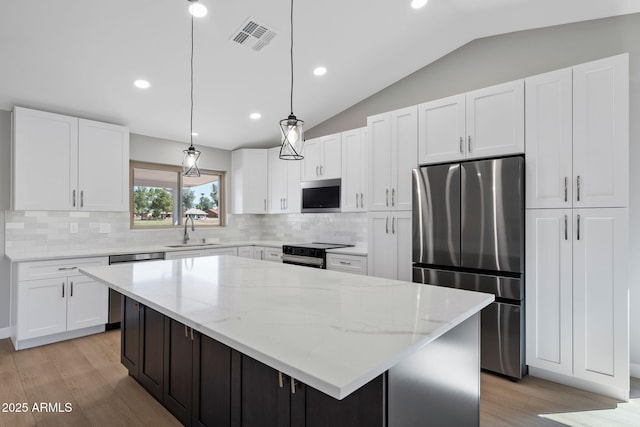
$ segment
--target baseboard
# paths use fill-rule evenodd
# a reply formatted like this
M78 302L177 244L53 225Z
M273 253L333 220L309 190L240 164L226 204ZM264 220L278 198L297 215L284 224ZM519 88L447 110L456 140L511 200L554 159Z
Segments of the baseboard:
M6 327L4 328L0 328L0 339L5 339L10 337L10 327Z
M636 378L640 378L640 364L632 363L630 363L630 376Z
M529 368L529 375L565 385L579 389L625 401L629 401L629 389L625 390L615 386L596 383L591 381L584 380L574 377L547 371L539 368L530 367Z

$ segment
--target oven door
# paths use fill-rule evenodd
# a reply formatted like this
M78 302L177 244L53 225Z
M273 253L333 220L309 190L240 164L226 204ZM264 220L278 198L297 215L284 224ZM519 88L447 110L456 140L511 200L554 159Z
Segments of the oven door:
M289 264L298 265L317 268L321 268L321 269L325 268L324 263L324 259L315 257L293 255L287 254L283 254L282 259L283 264Z

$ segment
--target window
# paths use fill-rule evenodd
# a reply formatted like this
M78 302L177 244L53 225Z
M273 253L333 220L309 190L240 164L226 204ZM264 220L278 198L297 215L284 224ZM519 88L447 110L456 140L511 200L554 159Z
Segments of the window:
M187 215L193 218L197 226L224 226L224 172L201 170L201 177L188 177L182 176L182 167L138 162L130 162L131 190L130 200L131 208L131 227L137 229L175 227L182 226Z

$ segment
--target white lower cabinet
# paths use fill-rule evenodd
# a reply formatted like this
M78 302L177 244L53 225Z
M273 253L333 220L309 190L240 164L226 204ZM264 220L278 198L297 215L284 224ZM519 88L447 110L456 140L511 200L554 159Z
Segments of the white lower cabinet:
M252 258L259 260L264 260L276 262L282 262L282 248L271 247L253 246L253 254Z
M367 266L367 257L359 255L352 255L328 253L326 255L326 269L331 270L344 272L365 275L368 273Z
M629 387L628 289L627 276L628 246L628 208L597 208L593 209L546 209L526 210L526 284L527 365L545 371L570 376L594 385L593 390L620 398L628 397Z
M407 281L411 281L412 247L412 211L384 211L382 212L370 212L368 222L369 237L368 242L368 275L373 276Z
M79 273L78 268L93 266L108 265L108 258L101 257L72 260L60 260L17 263L13 265L12 290L12 340L16 349L20 349L97 332L104 329L108 315L108 287ZM87 333L77 332L85 329ZM72 336L64 334L75 332ZM47 340L47 336L56 336Z
M241 246L237 248L237 252L238 252L237 256L247 258L253 258L254 248L254 246Z
M226 247L228 248L204 249L191 250L168 252L165 255L165 260L169 260L190 258L199 257L219 255L231 255L238 256L238 251L236 247Z

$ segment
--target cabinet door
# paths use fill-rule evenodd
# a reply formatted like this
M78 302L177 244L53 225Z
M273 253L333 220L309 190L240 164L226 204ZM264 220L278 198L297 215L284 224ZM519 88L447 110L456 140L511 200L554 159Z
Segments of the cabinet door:
M286 164L290 162L279 159L279 146L268 150L268 213L280 213L284 210L286 194L285 192L286 186L286 171L287 173Z
M418 134L419 138L418 145L419 149L418 154L419 164L426 164L460 160L465 158L466 149L465 138L466 134L465 123L465 95L461 94L421 104L418 106L419 126Z
M75 210L78 202L77 186L78 172L78 118L16 107L13 113L13 190L12 194L14 210Z
M87 120L79 119L78 177L79 209L89 211L129 211L129 130L125 127Z
M73 330L88 327L107 324L108 318L108 288L102 284L85 276L72 276L67 279L68 284L67 315L67 330Z
M204 256L225 255L230 255L237 256L238 254L238 249L235 247L227 247L229 248L209 249L204 251Z
M341 134L337 132L336 134L328 135L321 138L322 146L322 161L320 165L320 179L335 179L341 177L342 169L342 149Z
M574 99L573 122L573 138L574 206L579 207L628 207L629 99L629 87L628 54L613 57L580 65L573 68L573 93Z
M268 248L264 248L264 259L269 261L276 262L282 262L282 254L283 256L282 248L270 248L266 247Z
M391 117L389 112L367 117L367 141L368 163L369 167L368 174L368 190L369 200L368 207L370 211L385 211L389 209L390 203L391 181L391 169L390 165L391 149Z
M164 367L164 405L183 425L191 425L193 362L192 364L194 333L192 329L181 323L167 317L165 323L164 350L165 354Z
M396 279L400 280L412 282L412 211L403 211L401 212L392 212L392 233L395 238Z
M236 403L232 396L232 379L239 377L239 353L235 353L232 359L232 349L200 333L196 333L193 348L193 403L192 424L198 426L232 426L232 414L236 408L232 408L232 400Z
M322 162L322 145L321 138L314 138L305 141L303 152L304 158L301 163L301 181L307 181L320 179L320 166Z
M121 362L128 370L130 375L135 379L139 379L139 365L141 349L141 343L140 304L136 301L123 295L121 295Z
M417 107L414 106L390 112L391 146L390 168L391 172L391 183L390 206L392 210L397 210L404 211L412 209L412 169L417 167L417 152L418 138ZM389 164L385 167L389 168Z
M391 230L392 224L391 212L376 212L369 214L368 225L369 234L368 241L368 274L371 276L381 277L391 279L397 279L397 257L396 248L397 240Z
M165 326L165 316L158 312L146 306L140 305L141 315L139 376L138 380L145 389L155 398L161 402L163 398L164 376L164 354Z
M525 79L526 93L526 143L525 147L526 159L526 208L564 208L571 207L573 198L572 191L572 125L573 121L572 68L560 70Z
M242 427L284 427L290 425L290 389L289 378L282 375L283 383L281 388L279 382L279 372L247 356L242 355L241 395L241 413Z
M268 162L267 157L267 150L263 149L243 149L233 151L232 156L232 170L233 214L258 214L267 212L268 180L267 166Z
M579 378L616 387L629 391L629 372L628 283L627 279L628 257L628 210L624 208L609 208L607 209L575 209L573 218L575 230L574 235L573 267L574 277L574 375Z
M240 257L249 258L253 258L254 248L253 246L242 246L237 248L238 250L238 256Z
M66 279L54 278L22 282L18 282L18 309L17 332L19 340L28 339L62 332L66 331L66 310L67 300Z
M573 341L572 322L573 299L572 284L572 249L573 239L571 210L540 209L526 211L526 341L526 364L535 367L571 376L573 372L572 345Z
M253 250L253 258L259 260L264 260L265 258L265 248L263 247L259 247L255 246Z
M524 84L523 80L514 81L466 93L466 104L467 158L489 157L510 154L524 153Z
M299 161L285 161L286 172L284 188L285 188L284 197L285 197L284 204L284 212L291 213L300 213L301 209L301 165Z
M363 203L365 182L363 177L366 160L366 154L364 140L362 133L363 129L353 129L342 133L342 171L341 194L341 212L347 212L360 211L364 210Z

